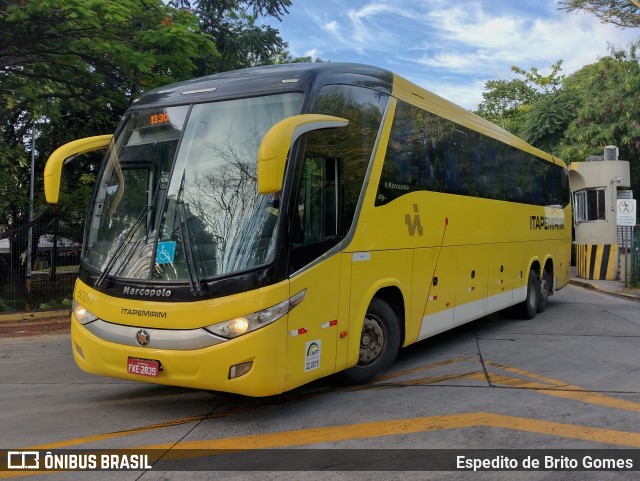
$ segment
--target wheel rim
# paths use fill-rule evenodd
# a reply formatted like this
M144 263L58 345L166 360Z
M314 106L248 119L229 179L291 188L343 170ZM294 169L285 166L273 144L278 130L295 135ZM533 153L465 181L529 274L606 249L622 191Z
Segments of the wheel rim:
M371 364L377 360L384 350L386 343L386 332L382 321L377 317L370 314L365 317L361 336L360 351L358 365L362 366Z

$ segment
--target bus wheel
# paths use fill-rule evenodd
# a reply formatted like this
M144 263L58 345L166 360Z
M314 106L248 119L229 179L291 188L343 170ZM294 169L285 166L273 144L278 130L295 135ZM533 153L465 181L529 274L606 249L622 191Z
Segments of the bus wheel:
M540 282L538 281L538 277L534 269L530 269L528 277L527 291L525 300L517 306L517 312L519 316L525 319L533 319L538 311L540 302Z
M543 313L548 303L548 299L550 294L551 284L549 272L543 269L542 274L540 279L539 286L540 295L537 310L538 313Z
M393 309L383 300L374 298L368 308L363 324L360 341L360 349L358 362L355 366L340 373L338 377L349 383L364 383L370 380L394 361L400 348L400 340L401 334L398 319Z

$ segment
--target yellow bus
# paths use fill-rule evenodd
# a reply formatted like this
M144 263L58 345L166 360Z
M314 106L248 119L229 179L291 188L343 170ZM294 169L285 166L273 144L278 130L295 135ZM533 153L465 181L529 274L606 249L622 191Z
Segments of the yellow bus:
M229 72L163 87L140 96L125 114L115 134L81 139L60 147L48 160L44 174L47 201L57 202L63 163L75 154L107 149L87 214L80 270L74 293L71 348L76 362L84 371L103 376L258 396L273 395L338 372L349 382L367 382L392 364L400 348L513 305L525 319L545 309L549 295L569 282L571 209L566 165L494 125L388 71L364 65L331 63L280 65Z

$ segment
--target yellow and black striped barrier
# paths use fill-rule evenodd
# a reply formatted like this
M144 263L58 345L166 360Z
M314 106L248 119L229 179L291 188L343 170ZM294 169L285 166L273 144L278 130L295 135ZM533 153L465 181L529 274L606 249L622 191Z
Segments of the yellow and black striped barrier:
M615 280L617 276L618 258L618 244L586 245L576 244L576 273L578 277L593 280Z

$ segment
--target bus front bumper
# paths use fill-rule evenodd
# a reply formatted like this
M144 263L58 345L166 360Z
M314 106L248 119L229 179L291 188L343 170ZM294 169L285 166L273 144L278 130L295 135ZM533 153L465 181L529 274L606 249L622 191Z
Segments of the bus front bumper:
M286 327L286 316L266 327L237 338L204 348L184 350L147 348L120 344L104 340L92 333L72 315L71 324L72 349L75 361L82 370L93 374L121 379L241 394L251 396L265 396L282 393L285 383ZM129 373L129 358L157 362L160 367L157 377ZM233 379L234 366L246 367L251 362L249 371Z

